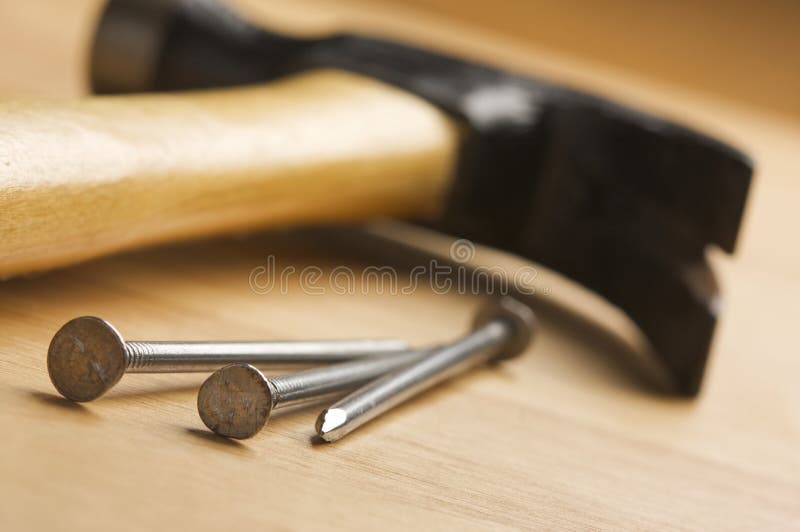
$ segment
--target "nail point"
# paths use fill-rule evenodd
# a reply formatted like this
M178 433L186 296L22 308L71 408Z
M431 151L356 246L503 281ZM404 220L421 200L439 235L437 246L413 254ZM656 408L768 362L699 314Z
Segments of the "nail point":
M348 421L347 413L344 409L330 408L322 412L318 418L316 424L316 430L319 436L326 441L330 442L338 439L337 430L343 427Z

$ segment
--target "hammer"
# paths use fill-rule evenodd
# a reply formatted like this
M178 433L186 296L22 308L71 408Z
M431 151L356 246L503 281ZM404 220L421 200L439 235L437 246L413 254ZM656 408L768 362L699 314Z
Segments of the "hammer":
M697 132L602 99L525 76L383 40L347 34L301 40L256 27L214 1L111 0L100 19L92 54L91 82L95 93L160 92L156 94L93 97L70 103L4 102L0 106L0 274L7 275L68 264L114 251L157 242L292 223L359 221L382 215L422 219L429 227L512 253L550 267L599 294L626 313L644 333L680 393L691 397L699 391L717 318L718 290L704 251L711 244L733 253L750 183L753 165L743 153ZM168 92L236 85L249 86L212 91Z

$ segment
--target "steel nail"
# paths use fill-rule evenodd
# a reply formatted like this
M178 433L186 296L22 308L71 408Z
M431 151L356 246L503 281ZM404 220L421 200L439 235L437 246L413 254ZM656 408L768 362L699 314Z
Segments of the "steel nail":
M118 382L124 373L153 373L210 372L230 363L249 363L262 367L279 367L334 363L361 357L371 357L408 351L408 342L392 339L373 339L314 341L226 342L157 342L125 341L117 330L109 323L101 318L85 316L68 321L54 336L50 344L47 357L48 373L55 388L66 398L76 402L90 401L101 396Z
M213 373L201 386L197 402L199 415L206 426L219 435L240 439L252 437L265 426L273 410L301 402L354 388L382 375L417 361L433 350L428 349L397 354L387 357L347 362L274 377L265 377L258 369L248 364L236 364L227 366Z
M533 336L536 326L535 316L529 307L508 297L492 301L482 307L473 324L473 332L450 344L437 349L423 359L374 381L348 395L322 412L316 422L316 433L325 441L334 442L390 409L418 394L473 367L488 361L514 357L524 351Z

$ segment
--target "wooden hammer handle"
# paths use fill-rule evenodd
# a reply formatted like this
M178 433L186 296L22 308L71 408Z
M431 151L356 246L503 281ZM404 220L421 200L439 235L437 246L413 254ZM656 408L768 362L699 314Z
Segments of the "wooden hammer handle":
M126 248L177 239L300 222L351 221L377 216L431 213L440 202L453 168L458 141L456 128L444 114L420 99L367 78L335 71L317 71L263 86L219 91L87 98L73 102L0 102L0 276L60 266Z

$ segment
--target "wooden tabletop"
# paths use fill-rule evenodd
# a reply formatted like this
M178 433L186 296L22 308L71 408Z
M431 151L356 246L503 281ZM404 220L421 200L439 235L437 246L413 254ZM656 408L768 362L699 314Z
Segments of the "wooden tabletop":
M390 34L404 33L434 46L544 74L686 122L743 148L756 160L757 173L738 252L733 258L710 253L724 292L725 303L703 392L697 400L680 400L659 394L622 360L619 344L543 311L541 335L524 356L495 368L477 370L413 401L332 445L312 443L314 408L275 417L261 434L242 442L218 438L206 430L195 411L196 390L204 375L128 375L100 401L80 405L61 400L49 382L44 357L51 336L64 321L83 314L102 315L130 339L296 339L400 336L419 343L447 340L467 329L478 297L437 293L423 282L413 293L394 296L367 288L345 297L328 288L322 295L305 294L296 277L281 291L261 294L250 285L250 274L274 255L279 267L319 266L325 273L342 264L360 273L370 263L345 248L325 244L315 231L284 231L181 244L129 253L0 284L0 530L204 530L625 528L630 529L797 529L800 525L800 370L796 324L800 311L800 212L794 204L800 190L800 120L763 107L645 77L584 58L562 56L513 39L404 7L388 18L375 9L351 20ZM71 96L81 92L81 30L89 29L93 2L52 2L0 8L13 31L2 32L3 92ZM543 296L574 303L586 296L543 271L540 281ZM599 304L593 318L623 330L618 313ZM479 249L476 260L506 261ZM20 42L17 54L8 52L9 42Z

